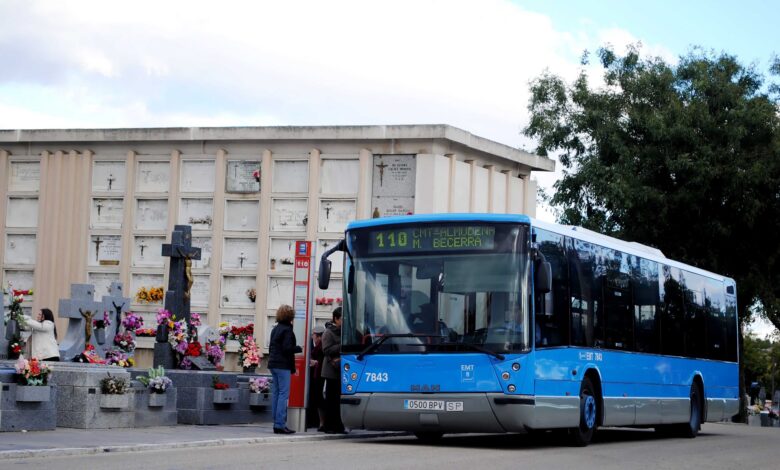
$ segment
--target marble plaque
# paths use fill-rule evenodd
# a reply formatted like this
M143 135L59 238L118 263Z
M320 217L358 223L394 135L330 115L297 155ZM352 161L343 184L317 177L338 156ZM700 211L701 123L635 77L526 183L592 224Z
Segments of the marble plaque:
M133 298L135 303L135 295L142 286L148 290L153 287L161 287L165 288L163 274L143 273L134 273L132 276L132 290L126 293L127 295Z
M301 161L274 161L273 170L273 192L282 193L304 193L308 192L308 160Z
M183 160L181 168L181 179L180 186L182 192L205 192L209 193L214 192L215 169L215 165L214 161L191 160Z
M306 199L274 199L272 202L272 222L271 231L305 231L308 222L307 207L308 203Z
M324 252L336 245L341 240L331 239L320 239L317 243L315 255L316 264L314 269L318 269L320 258ZM331 262L331 273L339 273L343 272L344 260L343 262L344 252L337 251L330 255L329 259Z
M341 306L340 299L342 299L342 279L340 278L332 277L330 283L329 288L323 291L315 284L315 309L322 311L331 311L337 307Z
M97 301L101 301L103 296L106 296L110 295L109 290L112 282L120 282L120 277L119 273L89 272L87 278L87 283L95 286L93 298Z
M414 213L414 197L374 197L372 200L372 218L381 217L406 215L410 215Z
M208 275L193 275L193 285L191 291L191 305L196 306L207 307L209 302L210 278ZM205 321L204 317L201 321Z
M40 188L40 162L25 162L17 161L10 163L10 170L8 186L8 191L16 191L37 192Z
M357 194L359 186L360 172L360 165L359 160L348 159L323 159L321 162L320 187L320 193L325 194Z
M227 238L223 241L225 245L222 263L224 269L235 269L256 270L258 261L258 254L257 239L253 238Z
M115 235L92 235L90 238L90 247L88 251L88 264L91 266L118 266L121 258L121 236Z
M36 227L38 223L38 211L39 203L37 198L8 197L8 202L6 218L6 227L12 227L27 228Z
M267 302L267 308L276 310L282 304L292 305L293 301L293 279L290 277L271 277L268 279Z
M226 200L225 223L224 229L228 231L259 231L260 205L260 201Z
M225 308L254 308L255 303L250 300L247 292L251 289L256 287L256 278L247 276L224 276L222 280L220 305Z
M143 161L138 163L138 169L136 189L137 192L168 192L169 188L170 174L170 162L165 161L161 162Z
M165 242L165 237L159 236L137 236L134 238L133 253L133 266L140 267L163 267L165 260L162 256L162 246Z
M213 199L182 198L180 202L179 215L179 223L184 224L191 225L193 230L211 230L213 223Z
M28 290L34 288L34 272L25 270L5 270L4 285L10 284L11 287L16 290Z
M226 192L231 193L255 193L260 192L261 166L261 161L228 160L227 164L226 179Z
M96 161L93 163L92 182L92 192L124 192L126 187L126 167L125 162L119 161Z
M344 232L348 223L356 218L356 200L322 199L320 202L318 232Z
M10 265L34 265L36 262L36 254L37 250L36 235L26 235L8 234L6 239L5 260L5 264Z
M416 174L416 160L414 155L375 155L373 160L372 195L375 197L379 196L410 197L414 195Z
M163 231L167 229L168 203L167 199L137 199L137 207L135 215L135 228L141 230L159 230Z
M212 239L209 237L193 237L191 246L201 248L201 260L192 260L193 269L205 269L210 267L210 264L212 252Z
M117 198L93 198L91 206L90 224L91 228L108 228L117 229L121 228L123 219L124 211L123 212L124 203L123 199Z
M269 266L269 271L274 272L292 272L294 267L295 249L295 239L287 239L273 238L270 243Z

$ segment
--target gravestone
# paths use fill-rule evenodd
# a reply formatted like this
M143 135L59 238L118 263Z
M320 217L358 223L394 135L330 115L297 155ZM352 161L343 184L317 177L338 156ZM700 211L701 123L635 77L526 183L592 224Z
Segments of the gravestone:
M65 338L60 344L60 357L62 361L70 361L75 357L83 352L85 348L85 342L88 329L91 334L90 343L97 346L92 329L92 325L87 325L86 321L90 322L95 319L102 319L104 303L93 301L94 286L89 284L71 284L71 299L59 299L59 317L69 319Z
M112 318L112 326L115 325L113 332L112 339L115 334L119 333L122 320L123 314L130 311L131 299L127 297L123 297L123 283L115 281L111 283L109 290L109 295L102 297L103 310L109 312Z
M192 261L201 259L201 248L192 247L192 227L188 225L176 225L171 236L171 244L162 244L162 256L170 257L169 278L168 289L165 294L165 309L169 311L178 319L184 319L189 328L191 328L190 316L191 288L194 281L192 273ZM173 352L166 341L155 343L154 362L155 367L161 365L167 369L173 368L175 364Z

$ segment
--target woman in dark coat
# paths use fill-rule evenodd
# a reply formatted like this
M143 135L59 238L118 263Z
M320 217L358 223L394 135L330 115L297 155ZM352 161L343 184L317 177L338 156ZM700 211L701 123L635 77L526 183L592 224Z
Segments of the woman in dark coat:
M274 434L291 434L295 432L286 427L288 401L290 389L291 374L295 373L295 354L302 351L301 347L297 346L292 324L295 314L293 308L288 305L281 305L276 313L277 325L273 328L270 338L268 367L273 377L271 388L272 395L271 399Z

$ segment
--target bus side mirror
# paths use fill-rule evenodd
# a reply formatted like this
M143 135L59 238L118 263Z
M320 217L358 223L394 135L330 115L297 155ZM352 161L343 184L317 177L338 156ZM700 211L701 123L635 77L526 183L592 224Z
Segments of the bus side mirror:
M320 261L318 276L318 284L320 289L324 290L328 288L331 274L331 268L332 262L323 256Z
M552 286L552 278L551 265L548 261L544 260L536 263L536 267L534 279L534 289L536 293L543 294L550 293Z

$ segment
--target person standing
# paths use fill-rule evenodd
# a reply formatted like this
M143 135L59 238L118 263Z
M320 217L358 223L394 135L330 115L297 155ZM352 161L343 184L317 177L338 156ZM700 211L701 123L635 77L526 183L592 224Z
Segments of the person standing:
M323 335L322 346L324 356L322 376L325 380L325 433L346 433L341 419L340 412L341 375L340 356L342 315L342 310L339 306L332 312L332 322L326 325L326 329Z
M45 308L38 313L37 320L25 315L26 328L32 332L31 337L31 349L30 356L45 361L60 361L58 344L56 338L56 327L52 310Z
M313 328L311 338L311 353L309 367L310 372L309 377L308 409L307 414L308 427L318 426L320 432L324 430L324 410L323 406L324 398L323 394L324 384L321 374L324 356L322 350L322 336L325 330L324 326L318 325Z
M286 427L288 402L290 391L291 376L295 371L295 354L302 351L301 347L297 345L292 323L295 315L293 308L288 305L281 305L276 312L277 325L273 328L270 338L268 367L272 375L271 390L272 394L271 399L273 422L273 429L275 434L291 434L296 432Z

